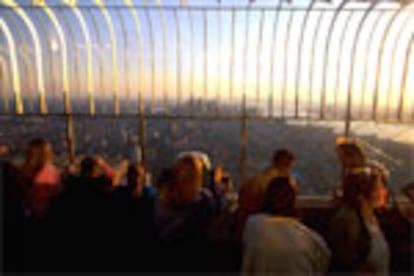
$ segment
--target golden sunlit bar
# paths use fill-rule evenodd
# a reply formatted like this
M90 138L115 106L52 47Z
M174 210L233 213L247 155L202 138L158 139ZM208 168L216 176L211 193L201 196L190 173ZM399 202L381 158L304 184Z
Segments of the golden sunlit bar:
M112 65L111 78L113 98L114 113L117 114L120 112L119 107L118 83L118 77L117 46L117 41L115 32L112 20L107 9L106 10L105 4L103 0L95 0L96 4L99 8L103 15L109 31L111 44L111 61Z
M87 61L87 92L89 99L89 109L90 115L94 115L95 113L94 87L93 74L92 51L92 46L91 37L85 20L82 14L77 6L77 0L65 0L64 2L69 6L75 15L81 27L84 38L85 45L86 49Z
M15 109L16 107L16 113L18 114L22 114L24 110L23 111L23 107L20 92L21 89L20 84L20 77L16 51L16 45L9 27L4 20L0 20L0 25L6 36L8 43L10 51L11 59L12 71L12 75L13 89L15 94L16 104Z
M70 98L70 94L69 96L70 90L69 86L68 61L68 55L67 44L63 30L56 16L52 10L48 6L44 0L34 0L32 5L37 6L42 8L52 22L57 32L60 44L61 49L62 65L62 89L64 97L64 104L66 113L71 113Z

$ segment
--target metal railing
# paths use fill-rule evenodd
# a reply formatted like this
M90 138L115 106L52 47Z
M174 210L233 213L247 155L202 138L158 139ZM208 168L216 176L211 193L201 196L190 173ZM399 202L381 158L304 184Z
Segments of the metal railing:
M351 122L355 120L410 124L414 122L414 64L412 50L414 46L414 5L408 1L397 2L373 1L364 2L347 0L336 2L310 0L306 7L290 1L280 1L272 5L261 5L258 0L239 5L227 5L219 1L210 1L208 5L181 3L174 5L162 5L161 1L138 3L129 0L105 2L100 0L78 3L74 0L25 2L14 0L0 0L0 86L1 90L0 115L54 115L67 117L67 137L72 160L74 156L73 116L134 116L138 117L141 146L145 151L146 119L161 118L165 119L242 120L242 167L246 168L247 156L248 120L344 120L345 135L349 135Z

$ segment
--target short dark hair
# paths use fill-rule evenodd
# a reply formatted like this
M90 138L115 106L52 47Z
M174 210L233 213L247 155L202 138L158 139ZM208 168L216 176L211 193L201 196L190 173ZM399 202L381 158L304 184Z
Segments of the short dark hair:
M97 165L97 159L91 156L86 156L81 162L81 169L80 171L81 175L91 175L95 169Z
M262 208L262 212L273 215L286 216L292 217L296 216L296 209L295 205L296 197L296 191L290 182L290 177L277 177L272 179L267 188L265 194Z
M279 149L275 151L272 158L272 163L273 165L277 165L281 164L286 161L291 162L293 162L296 158L293 152L287 149Z

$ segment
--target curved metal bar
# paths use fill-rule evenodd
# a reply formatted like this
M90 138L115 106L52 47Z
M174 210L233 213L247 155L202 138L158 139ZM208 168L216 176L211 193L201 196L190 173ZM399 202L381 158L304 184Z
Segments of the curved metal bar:
M0 80L2 92L3 99L4 105L4 113L8 113L9 109L9 95L8 95L6 87L8 88L10 84L8 82L6 86L6 82L10 81L9 80L10 78L9 73L7 69L8 68L7 63L7 61L2 57L4 56L0 55Z
M401 39L401 37L404 31L408 24L409 23L411 23L412 17L408 16L404 22L403 22L402 26L399 31L395 40L392 41L393 44L392 49L392 57L396 56L397 47L398 43ZM386 87L387 95L386 118L387 122L389 119L389 114L391 99L392 90L394 85L391 84L391 78L390 80L387 84L387 89ZM391 64L391 71L389 72L395 72L395 59L392 59Z
M313 67L314 69L314 59L316 52L316 43L321 22L322 22L323 15L323 11L320 11L318 15L316 26L315 25L313 36L313 40L311 43L312 47L310 59L309 72L309 89L308 110L308 116L310 119L311 110L312 112L312 106L313 86L313 76L314 72Z
M143 99L142 94L144 90L143 81L143 74L142 72L144 67L143 60L144 53L143 52L143 38L140 21L139 17L136 11L133 7L133 4L131 0L124 0L125 5L127 6L133 19L134 25L136 29L137 33L138 43L138 64L139 70L138 68L139 73L138 82L138 112L141 114L145 113L144 112L144 107L142 97ZM142 150L144 150L143 147Z
M317 0L311 0L311 1L306 10L304 18L302 22L300 30L301 30L297 49L297 59L295 72L296 72L295 93L295 117L298 118L299 98L299 86L301 73L302 61L303 47L303 43L306 26L306 24L308 20L309 14L315 4Z
M190 36L189 34L190 40L190 73L189 71L190 77L190 82L189 86L190 92L190 101L191 115L194 115L194 70L195 72L194 63L194 40L193 35L194 37L194 31L193 22L194 22L192 13L190 9L188 9L188 15L190 23L189 22L190 32Z
M150 98L151 105L151 109L154 105L155 91L155 46L153 32L152 20L151 20L148 9L145 9L145 13L148 25L149 31L150 40L151 48L151 72L152 70L151 79L151 100Z
M72 111L70 106L70 102L69 93L67 93L65 97L65 102L66 124L66 140L69 159L72 164L75 160L76 150L75 152L76 144L76 139L73 122ZM74 32L72 28L72 24L69 21L64 11L62 11L61 16L65 23L68 27L69 32L70 40L72 44L76 41ZM75 72L79 72L79 52L77 47L71 47L74 48L75 57L74 58L74 68ZM78 96L79 100L81 99L80 92L80 79L79 74L76 74L77 78L78 87Z
M56 93L57 92L56 85L56 72L55 67L53 49L52 51L50 41L46 40L46 47L45 52L47 53L48 59L48 66L45 67L45 74L47 69L49 69L50 79L46 76L47 80L49 80L49 82L48 82L51 87L52 99L51 107L54 108L53 107L57 106L57 102ZM32 14L34 15L35 19L32 24L39 24L40 33L44 35L48 38L48 31L45 24L40 16L37 11L39 10L35 9L34 9ZM46 80L45 83L45 92L47 91L46 86ZM45 101L47 105L47 103L46 94L45 96ZM50 110L45 111L48 113L49 111ZM43 61L43 56L42 59Z
M270 117L273 117L274 97L274 58L277 44L275 44L277 37L277 31L279 23L279 18L281 8L283 1L284 0L279 0L272 28L272 38L270 50L270 58L271 56L270 62L269 83L270 81L269 88L269 102L268 113Z
M112 70L111 79L113 88L114 110L115 115L118 115L120 110L119 106L118 83L118 75L117 70L118 72L117 59L117 40L116 35L110 14L109 13L104 4L104 0L95 0L95 2L104 17L104 19L108 28L110 36L112 53L111 54Z
M47 113L47 105L45 97L45 84L43 72L43 67L42 50L38 33L31 20L27 15L25 11L17 4L12 0L3 0L1 3L13 9L14 12L22 19L29 30L29 32L33 40L34 44L36 63L37 74L38 82L38 87L40 106L40 110L41 114Z
M75 72L78 72L78 74L76 74L76 80L78 84L78 97L80 100L80 86L79 67L79 52L76 46L76 45L73 46L75 55L74 62L74 68ZM68 19L66 14L65 14L63 10L61 13L62 16L61 17L63 20L65 25L68 26L70 40L72 44L76 41L75 37L75 33L73 30L72 25ZM69 110L72 111L68 102L64 106L69 105ZM70 100L70 98L65 98L68 100ZM67 114L70 112L66 112Z
M414 103L412 104L411 113L411 122L414 122Z
M281 107L281 115L283 119L285 116L285 100L287 87L287 61L286 57L288 56L287 53L288 46L290 38L291 30L292 18L293 18L292 14L293 12L292 10L289 14L289 18L287 28L287 34L285 39L284 48L283 52L285 57L284 60L284 69L282 86L283 88L282 92Z
M248 155L247 151L248 145L248 136L247 113L247 106L246 87L247 83L246 79L247 67L247 54L248 50L249 32L249 28L248 24L250 15L250 7L251 3L250 1L246 10L245 35L244 51L243 70L243 81L245 82L243 86L242 103L241 101L242 107L242 118L241 134L242 138L241 145L241 166L240 166L242 181L246 180L246 173L248 165Z
M232 37L231 44L231 52L229 56L229 62L230 60L229 67L229 103L232 111L233 109L233 105L232 107L233 101L233 85L232 85L234 81L234 67L235 39L235 21L236 19L235 8L231 9L231 32L232 30L231 39Z
M388 22L381 38L380 43L380 49L377 56L378 64L376 72L375 85L374 90L373 103L372 116L372 120L376 121L377 119L378 96L379 85L379 81L382 71L382 60L385 42L386 39L396 18L405 10L414 4L410 4L408 5L401 5L399 9L394 13L392 17Z
M180 71L181 71L180 67L181 53L181 42L180 27L178 19L177 10L175 9L174 8L173 13L175 19L176 25L177 42L176 40L177 61L176 66L177 66L176 70L177 70L176 74L177 80L177 111L179 111L180 104L181 100L181 75Z
M169 98L168 99L167 85L168 65L168 61L167 40L167 31L165 16L164 10L162 6L161 0L157 0L159 1L156 1L159 13L161 24L162 31L163 57L163 94L164 108L168 106ZM175 8L174 11L175 13ZM177 106L178 108L178 103Z
M258 56L256 60L257 64L256 65L256 109L260 111L260 71L261 65L260 67L261 58L260 60L261 55L260 55L262 47L263 41L263 32L264 16L264 12L262 9L261 13L260 22L260 27L259 37L257 45L257 54Z
M131 108L131 102L130 97L131 99L130 72L130 65L128 56L130 43L129 42L123 15L121 9L116 9L120 22L122 34L124 38L124 40L123 47L124 45L123 53L124 61L123 59L124 66L124 70L126 86L126 109L127 113L130 113Z
M406 49L405 56L403 76L402 78L400 92L400 96L398 105L398 109L397 113L398 119L401 123L403 120L403 116L404 108L405 96L407 89L408 73L409 69L410 59L414 45L414 34L413 34ZM412 113L413 120L414 122L414 109Z
M248 8L245 12L246 12L245 31L245 37L243 55L244 56L243 61L243 71L242 75L244 83L243 88L243 98L245 98L246 97L247 83L246 79L247 75L247 65L248 51L249 31L249 25L248 23L250 19L250 12Z
M345 136L348 137L350 133L350 126L352 114L352 98L354 75L354 71L357 45L359 41L361 32L366 21L370 13L382 0L375 0L370 4L369 8L365 11L363 16L359 23L357 28L357 32L355 38L352 42L351 63L349 74L348 94L347 97L346 115L345 128Z
M54 61L54 56L50 41L47 41L46 44L47 53L49 57L49 64L50 68L49 72L51 76L50 82L52 87L52 107L57 105L56 100L56 73ZM42 34L46 35L47 39L49 37L48 32L46 25L43 20L40 16L36 9L32 12L34 16L36 21L34 21L39 23L39 28ZM47 100L45 94L45 103L47 106ZM45 70L46 72L46 67Z
M53 25L56 30L57 35L62 48L61 52L62 72L62 90L64 98L64 105L65 113L71 113L70 94L69 82L68 65L68 53L67 44L64 32L55 14L52 9L51 10L45 1L41 4L36 5L40 7L45 12L47 16L51 21Z
M78 8L72 0L64 0L64 3L69 6L79 23L83 34L86 47L87 69L87 92L89 99L89 111L90 115L94 115L95 113L94 87L93 76L92 56L91 37L85 20L82 14Z
M102 50L101 48L98 52L99 76L100 76L99 81L99 90L100 92L104 91L103 79L104 77L103 66L104 68L103 55ZM97 40L98 44L98 47L104 47L104 46L102 42L102 38L99 27L96 21L96 19L92 12L92 9L87 9L88 12L91 19L92 25L95 30ZM101 97L102 112L106 112L106 99Z
M24 108L21 96L21 88L19 67L17 58L16 47L14 39L11 30L3 18L0 18L0 29L2 29L6 39L8 46L10 54L11 65L12 75L12 81L14 93L15 101L15 110L18 115L23 114Z
M28 52L27 45L25 41L25 36L22 31L21 28L17 28L16 27L15 32L21 44L23 42L22 47L25 46L24 50L21 48L20 49L19 51L22 58L21 61L22 60L24 68L24 74L26 81L25 81L27 89L28 97L28 104L29 106L28 111L34 111L34 105L32 93L32 86L33 80L31 72L30 74L31 64L30 57ZM17 20L12 16L10 16L7 12L5 15L6 21L10 22L12 26L18 26L19 24ZM3 99L5 99L5 103L7 104L7 111L8 109L8 103L7 96ZM4 80L4 82L9 79L8 78ZM24 105L24 100L22 100L23 102L23 107ZM0 79L1 83L3 80ZM8 73L7 71L6 69L6 73Z
M208 83L207 79L208 75L208 68L207 63L208 57L207 59L208 40L208 24L207 11L205 10L203 10L204 30L204 97L205 99L204 100L206 101L208 97Z
M326 94L326 77L327 73L328 61L327 57L329 53L329 47L330 45L333 32L334 29L339 15L346 5L350 0L345 0L341 2L341 3L335 11L334 15L331 21L330 22L328 30L328 35L325 41L324 53L323 57L323 61L322 86L321 96L320 107L320 118L322 121L325 117Z
M346 20L345 25L342 31L339 44L339 53L336 60L336 72L334 80L334 92L335 90L334 97L334 117L337 118L338 114L338 109L339 79L340 79L338 75L339 75L341 64L341 57L343 57L343 47L345 38L348 28L348 26L350 22L353 15L353 11L350 11Z
M362 81L362 85L361 102L359 112L359 116L362 120L363 106L364 101L365 103L366 88L368 69L368 65L369 61L368 59L370 48L370 44L369 43L373 41L373 38L374 34L379 22L380 22L382 17L385 13L386 12L381 12L379 16L378 15L369 34L367 42L364 53L364 69Z
M247 117L246 94L242 94L242 110L241 133L241 146L240 167L240 171L241 179L242 183L244 183L247 177L248 159L248 124Z
M221 57L222 53L221 44L221 17L220 2L219 5L217 12L217 37L218 35L217 44L218 57L216 60L217 72L218 76L216 82L216 114L218 114L220 109L221 95Z

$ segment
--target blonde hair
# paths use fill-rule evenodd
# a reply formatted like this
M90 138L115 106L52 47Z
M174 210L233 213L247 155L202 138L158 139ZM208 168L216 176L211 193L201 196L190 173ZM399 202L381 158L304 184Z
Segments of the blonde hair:
M198 158L194 156L185 156L176 161L174 168L174 180L170 184L168 188L168 201L176 203L186 203L194 199L202 187L202 177L203 165L202 161Z
M362 146L356 141L352 139L344 137L338 137L336 140L336 151L341 162L343 167L352 167L365 165L369 161Z

